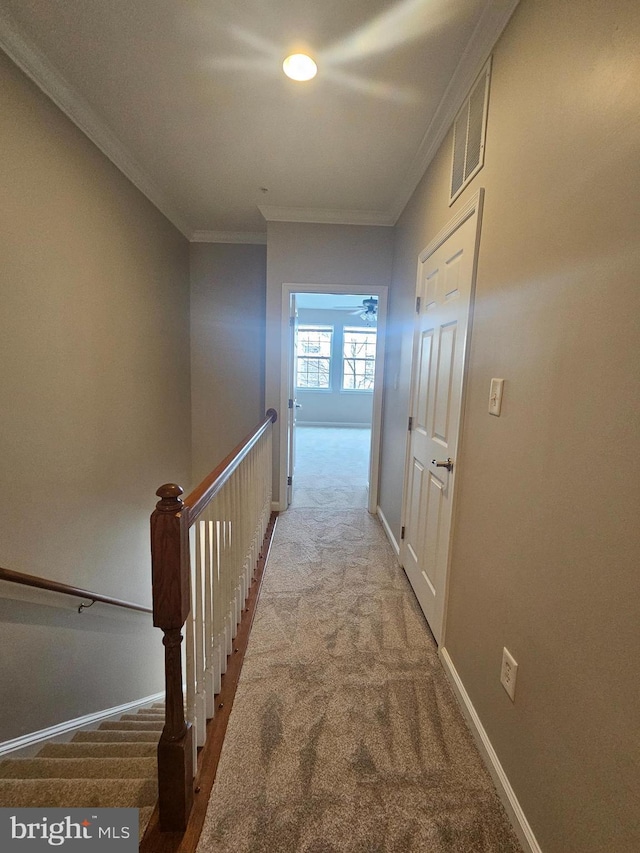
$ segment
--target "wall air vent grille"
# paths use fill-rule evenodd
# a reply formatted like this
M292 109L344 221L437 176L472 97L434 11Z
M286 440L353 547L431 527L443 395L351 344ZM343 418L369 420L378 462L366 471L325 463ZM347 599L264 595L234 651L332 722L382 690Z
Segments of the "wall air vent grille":
M450 204L454 201L483 165L491 62L489 61L476 81L455 120L453 127L453 144Z

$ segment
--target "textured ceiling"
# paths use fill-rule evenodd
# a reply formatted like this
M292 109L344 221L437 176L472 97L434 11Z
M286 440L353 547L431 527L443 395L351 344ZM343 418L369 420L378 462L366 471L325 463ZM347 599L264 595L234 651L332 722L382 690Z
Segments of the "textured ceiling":
M234 232L256 237L266 230L266 219L393 224L470 85L516 2L512 0L279 0L39 0L1 0L0 44L111 158L192 240ZM288 52L306 48L318 62L318 78L304 85L286 79L280 67Z

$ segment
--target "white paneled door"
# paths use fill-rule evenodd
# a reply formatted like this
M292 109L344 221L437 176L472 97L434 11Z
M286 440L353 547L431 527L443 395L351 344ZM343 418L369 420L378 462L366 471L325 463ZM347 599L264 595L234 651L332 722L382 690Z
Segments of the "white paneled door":
M466 348L469 335L471 308L473 296L482 193L478 193L451 223L420 255L417 281L416 322L413 346L411 402L403 516L402 562L437 643L441 644L444 618L454 491L457 472Z

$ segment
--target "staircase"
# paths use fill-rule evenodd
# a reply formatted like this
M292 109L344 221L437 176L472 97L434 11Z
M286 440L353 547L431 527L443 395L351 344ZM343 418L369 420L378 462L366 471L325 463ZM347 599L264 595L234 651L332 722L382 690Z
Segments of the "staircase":
M154 705L135 714L125 714L118 719L105 721L94 730L79 730L68 743L51 742L44 745L35 757L0 760L0 805L11 808L28 807L61 807L65 808L104 807L139 807L140 826L138 835L141 840L157 799L157 745L164 723L164 705Z

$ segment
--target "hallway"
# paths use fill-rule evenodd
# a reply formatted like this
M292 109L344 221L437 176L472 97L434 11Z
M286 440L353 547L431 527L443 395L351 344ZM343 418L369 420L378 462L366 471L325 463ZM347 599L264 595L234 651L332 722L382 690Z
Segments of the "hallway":
M515 853L520 849L440 665L436 647L404 574L376 518L365 511L368 444L362 441L362 430L330 430L320 458L318 429L300 430L297 461L298 484L292 508L279 518L254 625L199 846L198 853L357 853L396 851L400 853Z

